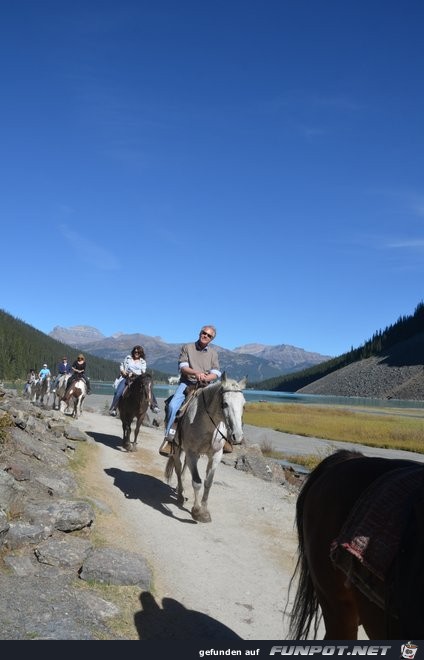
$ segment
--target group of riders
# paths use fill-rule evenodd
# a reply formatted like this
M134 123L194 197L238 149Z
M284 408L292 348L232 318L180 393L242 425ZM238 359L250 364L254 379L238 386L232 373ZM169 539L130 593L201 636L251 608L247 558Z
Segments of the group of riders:
M38 383L43 384L44 381L51 381L51 391L55 391L59 385L60 380L63 376L67 376L66 388L61 400L66 401L73 383L78 380L83 380L86 385L88 395L91 391L90 380L86 373L86 363L84 355L81 352L71 366L66 356L63 357L61 362L57 366L56 371L56 375L53 377L47 363L44 363L37 376L35 369L31 369L28 374L27 381L24 388L24 395L29 395L33 387Z
M201 328L197 341L183 345L179 354L178 365L180 376L180 381L174 394L167 400L165 425L166 423L165 437L159 450L160 454L168 457L173 451L173 444L175 440L175 428L178 421L178 413L184 408L183 404L188 394L195 390L206 386L216 381L221 375L217 350L210 345L216 336L216 328L212 325L206 325ZM120 376L115 382L115 394L108 414L115 416L119 401L125 391L136 377L146 372L147 365L144 350L142 346L136 344L120 365ZM53 389L57 388L59 381L64 375L69 376L67 381L66 390L61 400L67 402L71 386L77 380L81 379L85 381L88 395L90 391L90 381L86 374L86 362L84 356L81 352L71 366L65 356L57 366ZM38 379L52 378L48 365L44 363L38 374ZM31 370L24 392L37 380L36 371ZM155 413L160 412L154 394L150 408ZM225 447L224 451L232 451L231 447Z

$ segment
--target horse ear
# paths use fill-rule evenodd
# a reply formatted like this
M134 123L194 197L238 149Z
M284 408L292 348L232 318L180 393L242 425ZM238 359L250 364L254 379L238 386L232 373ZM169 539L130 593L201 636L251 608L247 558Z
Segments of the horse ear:
M239 383L239 385L240 389L244 389L246 388L247 380L247 374Z
M226 383L227 378L226 373L226 372L225 370L222 374L221 379L222 383Z

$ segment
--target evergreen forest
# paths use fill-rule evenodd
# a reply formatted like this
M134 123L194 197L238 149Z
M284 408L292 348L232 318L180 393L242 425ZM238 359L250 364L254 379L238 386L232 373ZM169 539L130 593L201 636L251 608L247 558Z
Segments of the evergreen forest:
M34 369L37 374L45 362L54 375L56 372L56 366L65 355L72 364L80 351L85 355L87 364L87 373L91 380L98 381L113 382L119 374L119 366L116 362L88 354L84 349L78 349L71 347L52 338L19 319L14 317L3 310L0 310L0 381L13 381L26 379L29 370ZM166 379L165 375L159 372L151 371L154 379L158 382Z
M424 302L420 301L413 314L399 317L398 321L382 330L375 332L371 339L365 342L361 347L354 349L337 357L301 371L255 383L250 383L250 388L257 389L275 391L295 392L315 381L352 363L374 356L385 355L394 346L417 335L423 334L424 340Z

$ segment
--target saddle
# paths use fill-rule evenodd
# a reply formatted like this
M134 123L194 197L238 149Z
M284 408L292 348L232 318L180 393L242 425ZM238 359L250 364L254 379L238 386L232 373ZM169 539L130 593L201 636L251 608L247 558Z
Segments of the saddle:
M177 413L174 421L172 427L176 431L172 442L175 444L179 444L179 438L178 429L180 422L187 410L188 406L192 399L199 395L207 384L203 384L197 383L186 387L185 394L185 398L180 408ZM233 448L231 442L226 438L223 450L224 454L233 453ZM165 425L166 427L168 416L168 407L173 395L170 395L165 401Z
M414 497L423 484L423 467L419 465L398 468L381 476L367 489L354 506L339 535L331 544L330 557L335 566L344 572L348 579L372 601L383 608L385 600L384 583L399 549L409 518L413 503Z
M179 424L185 413L189 404L194 397L198 395L203 388L204 387L198 384L188 385L184 393L185 394L185 398L182 404L177 412L175 419L173 423L172 428L176 431L173 442L178 443L178 435L177 431ZM164 402L165 408L165 427L168 419L168 413L169 403L174 395L170 395Z

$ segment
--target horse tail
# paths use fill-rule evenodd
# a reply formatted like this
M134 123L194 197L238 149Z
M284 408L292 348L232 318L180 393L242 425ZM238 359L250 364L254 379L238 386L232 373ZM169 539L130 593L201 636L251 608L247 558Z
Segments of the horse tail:
M329 468L351 459L362 456L360 452L345 450L338 450L319 463L308 476L301 489L296 502L296 517L295 521L298 539L298 557L294 571L289 583L288 592L288 600L296 578L299 579L290 617L289 632L288 639L308 639L310 631L313 625L314 640L317 638L321 616L318 616L319 604L314 585L311 576L305 552L305 542L303 524L303 515L305 502L311 487L323 476ZM286 613L288 605L286 605Z
M175 467L174 457L171 454L168 459L166 464L165 471L165 477L168 483L169 483L172 477Z

